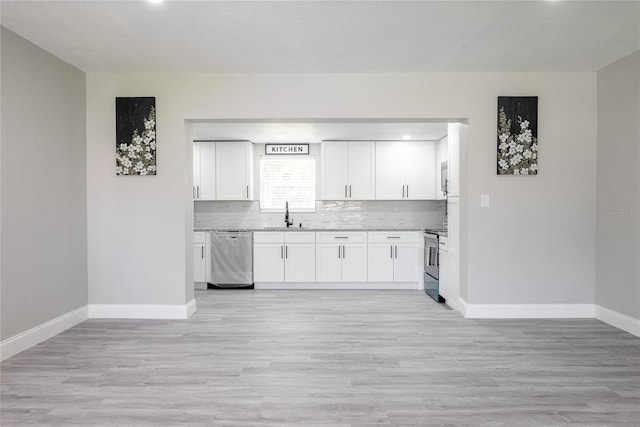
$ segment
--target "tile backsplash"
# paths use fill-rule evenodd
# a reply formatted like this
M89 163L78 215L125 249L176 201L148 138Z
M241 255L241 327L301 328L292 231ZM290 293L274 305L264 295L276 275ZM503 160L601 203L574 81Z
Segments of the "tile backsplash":
M444 201L316 201L316 212L311 213L307 212L303 213L294 212L290 214L296 228L301 222L304 227L317 228L418 228L441 226L444 220ZM232 228L245 229L284 226L284 213L261 213L259 201L196 201L194 205L194 225L196 229L207 228Z

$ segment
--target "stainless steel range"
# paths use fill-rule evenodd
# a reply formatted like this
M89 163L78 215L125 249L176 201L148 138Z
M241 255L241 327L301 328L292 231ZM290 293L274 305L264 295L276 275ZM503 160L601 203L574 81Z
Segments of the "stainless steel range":
M425 230L424 235L424 292L437 302L444 303L445 299L439 294L439 236L435 230Z

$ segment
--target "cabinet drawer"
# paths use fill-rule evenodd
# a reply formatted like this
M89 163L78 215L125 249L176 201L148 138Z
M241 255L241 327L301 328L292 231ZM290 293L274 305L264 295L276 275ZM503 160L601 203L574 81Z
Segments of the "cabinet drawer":
M193 242L196 243L204 244L205 242L206 237L205 236L205 232L194 232L193 235Z
M285 243L315 243L315 232L302 232L296 231L298 232L285 232L284 235Z
M394 232L391 231L387 232L368 232L368 241L371 243L399 242L416 242L420 241L421 233L417 232L409 232L405 231L399 232Z
M253 232L253 239L254 243L284 243L285 236L285 232Z
M342 242L359 243L367 243L367 232L346 232L342 233L338 232L317 232L316 235L316 241L319 243Z

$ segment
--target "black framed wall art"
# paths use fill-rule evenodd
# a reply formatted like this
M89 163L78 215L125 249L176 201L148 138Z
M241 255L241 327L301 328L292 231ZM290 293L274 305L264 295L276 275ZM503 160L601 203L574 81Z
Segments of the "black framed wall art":
M498 107L497 154L497 174L502 175L538 175L538 96L513 97L509 96L500 96L497 103Z
M156 120L155 97L116 97L116 175L156 175Z

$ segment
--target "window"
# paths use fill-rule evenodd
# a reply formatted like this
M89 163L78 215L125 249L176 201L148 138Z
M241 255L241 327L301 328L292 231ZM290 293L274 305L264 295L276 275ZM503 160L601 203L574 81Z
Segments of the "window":
M260 209L264 211L285 211L285 202L289 201L289 210L293 212L315 212L316 168L315 158L310 156L303 157L272 156L260 158Z

